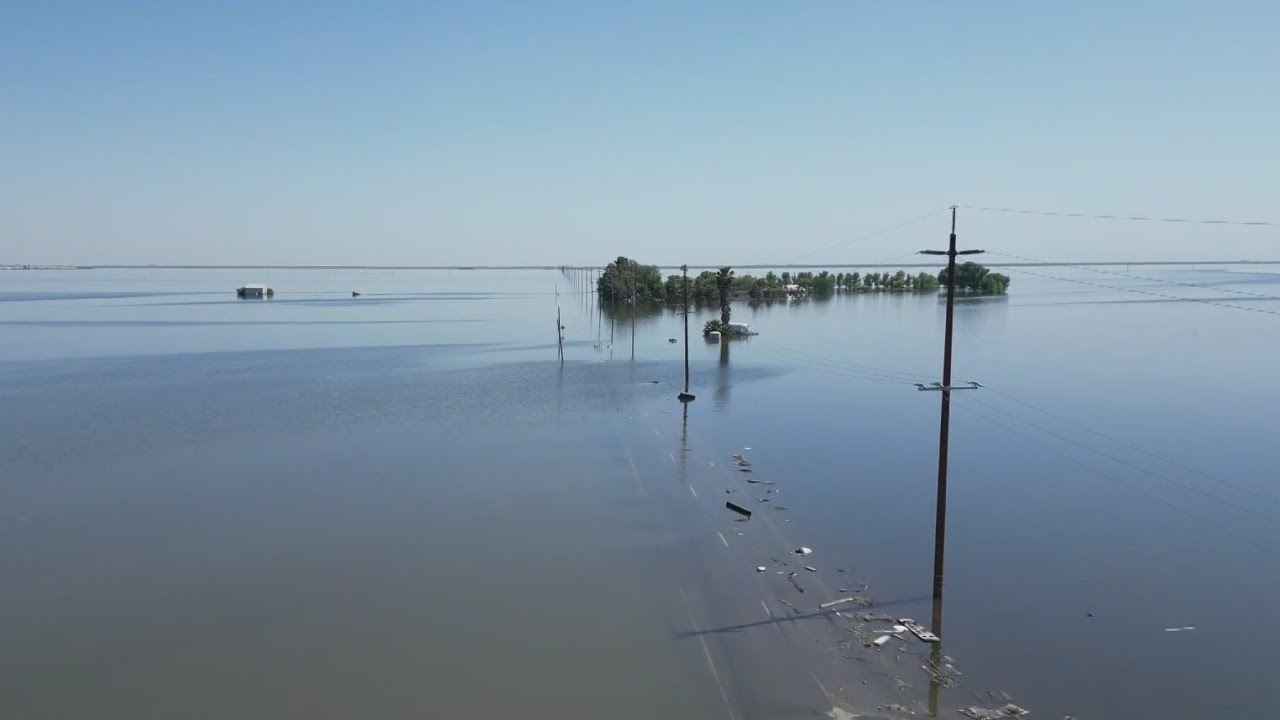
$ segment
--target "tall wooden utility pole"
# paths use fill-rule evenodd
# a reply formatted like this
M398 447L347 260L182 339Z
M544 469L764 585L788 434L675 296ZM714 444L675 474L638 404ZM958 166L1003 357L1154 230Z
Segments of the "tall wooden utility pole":
M970 389L978 387L976 383L960 388L952 388L952 348L954 303L956 279L956 256L961 255L980 254L983 250L972 250L956 251L956 205L951 207L951 228L948 251L924 250L921 254L947 256L947 292L945 318L944 351L942 383L929 386L919 385L919 390L936 390L941 392L938 474L936 507L933 596L940 608L943 582L949 437L950 394L953 389ZM934 618L935 634L939 634L941 622L940 616Z
M689 368L689 338L688 327L689 305L689 283L687 275L687 265L681 265L683 280L683 306L684 350L684 391L678 395L678 399L684 403L694 400L696 396L689 392L690 373Z

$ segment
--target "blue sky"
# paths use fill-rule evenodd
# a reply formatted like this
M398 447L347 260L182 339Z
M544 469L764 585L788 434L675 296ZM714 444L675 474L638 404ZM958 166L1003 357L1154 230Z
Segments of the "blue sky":
M658 262L875 261L946 241L945 216L824 252L808 254L952 204L1262 221L1280 219L1280 2L863 2L852 0L657 2L19 2L0 2L0 262L421 264L602 262L619 253ZM1020 217L961 210L961 243L1050 259L1280 257L1280 229L1183 226Z

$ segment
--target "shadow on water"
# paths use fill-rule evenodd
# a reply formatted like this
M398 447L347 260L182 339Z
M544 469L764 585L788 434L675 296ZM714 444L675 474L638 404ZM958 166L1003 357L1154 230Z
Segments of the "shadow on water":
M836 608L770 618L763 620L700 630L680 631L676 633L676 637L680 639L695 638L700 636L737 633L746 630L758 627L765 627L797 621L836 617L842 611ZM925 600L929 596L923 596L886 601L876 601L876 608L910 605Z

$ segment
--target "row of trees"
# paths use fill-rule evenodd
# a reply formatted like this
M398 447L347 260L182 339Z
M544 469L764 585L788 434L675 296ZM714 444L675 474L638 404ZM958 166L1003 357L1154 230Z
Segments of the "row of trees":
M845 292L934 292L948 284L947 270L943 270L936 275L926 272L910 275L904 271L862 274L857 272L833 274L825 270L815 273L810 271L777 273L770 271L760 278L749 274L738 275L728 266L715 271L707 270L689 278L689 297L691 302L702 304L714 302L720 304L722 321L728 324L730 315L729 300L736 296L764 299L783 297L800 290L807 294L825 296L839 290ZM620 257L607 265L596 283L600 298L605 302L678 303L684 301L683 275L668 275L664 282L658 267ZM1010 283L1010 278L973 262L966 262L956 266L957 291L978 294L1005 294Z
M894 273L868 273L864 275L856 272L838 274L836 282L838 288L848 292L876 292L880 291L899 292L935 292L940 286L940 279L927 272L921 272L914 276L900 270Z

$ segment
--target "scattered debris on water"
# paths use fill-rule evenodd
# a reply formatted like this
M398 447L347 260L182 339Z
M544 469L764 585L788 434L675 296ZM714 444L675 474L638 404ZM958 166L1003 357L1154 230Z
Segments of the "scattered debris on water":
M912 618L901 618L897 621L907 628L913 634L923 642L933 643L940 642L940 638L933 633L927 630Z
M802 556L806 556L812 553L812 548L801 546L793 551L794 554Z
M974 720L1003 720L1020 717L1027 715L1029 711L1014 704L1009 703L999 708L984 708L976 706L971 706L958 711L962 714Z
M757 566L756 571L758 573L762 573L766 572L767 568L764 566Z
M807 566L803 566L803 569L807 571L816 573L817 569L816 568L812 566L806 565Z
M1183 626L1181 627L1172 627L1163 629L1166 632L1178 632L1191 631L1196 629L1192 626Z
M941 663L926 659L926 665L921 666L931 677L931 683L939 688L952 689L961 686L958 676L962 674L955 668L953 659L948 656L943 658Z
M725 505L729 509L747 518L752 517L752 511L731 501L726 501Z
M827 609L846 603L853 602L853 597L845 597L820 604L818 609Z
M865 612L857 614L857 619L862 622L886 622L895 620L894 616L884 613L880 613Z

